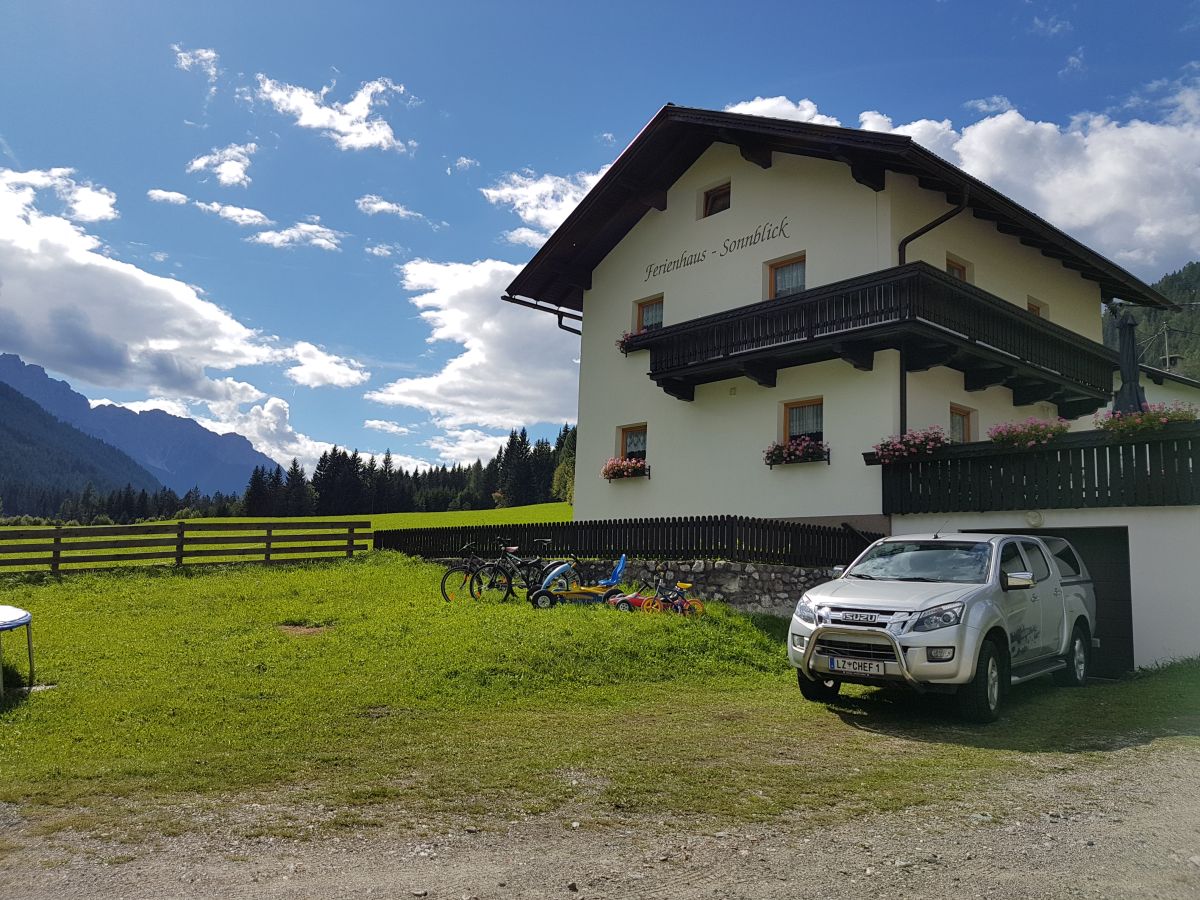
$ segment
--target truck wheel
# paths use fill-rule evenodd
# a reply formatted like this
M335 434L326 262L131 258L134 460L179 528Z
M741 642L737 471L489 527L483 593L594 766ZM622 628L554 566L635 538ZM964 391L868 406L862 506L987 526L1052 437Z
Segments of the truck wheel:
M798 668L796 672L800 691L806 700L817 702L831 702L838 696L841 686L841 682L833 679L821 680L809 680Z
M984 640L981 646L975 675L971 681L959 687L957 694L958 707L961 716L969 721L980 723L995 722L999 717L999 708L1009 676L1007 661L994 640Z
M1090 667L1090 643L1087 629L1081 623L1076 623L1072 632L1068 652L1065 658L1066 668L1055 672L1053 676L1056 683L1063 686L1078 687L1085 683Z

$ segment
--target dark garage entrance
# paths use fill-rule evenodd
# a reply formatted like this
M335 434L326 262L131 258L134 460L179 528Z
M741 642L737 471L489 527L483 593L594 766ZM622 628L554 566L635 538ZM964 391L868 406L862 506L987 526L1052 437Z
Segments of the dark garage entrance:
M1093 580L1096 599L1097 636L1101 646L1093 651L1092 672L1095 676L1113 678L1132 670L1134 665L1131 589L1128 531L1127 527L1081 527L1077 528L1005 529L972 529L981 531L1061 537L1069 541L1079 553Z

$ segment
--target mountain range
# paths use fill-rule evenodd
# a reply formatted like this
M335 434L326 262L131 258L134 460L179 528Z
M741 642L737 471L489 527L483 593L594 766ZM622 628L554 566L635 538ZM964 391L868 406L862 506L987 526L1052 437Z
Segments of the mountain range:
M197 486L203 494L244 492L252 470L260 465L274 470L276 461L257 451L244 436L233 434L216 434L193 420L156 410L138 412L114 405L102 405L93 408L86 397L72 389L67 382L50 378L42 367L26 363L14 354L0 354L0 381L31 400L56 419L125 453L162 484L181 494Z
M151 494L161 488L157 479L123 452L57 419L32 400L5 384L0 383L0 499L9 513L56 511L64 498L80 494L89 484L101 494L124 488L127 483L136 491L145 490Z

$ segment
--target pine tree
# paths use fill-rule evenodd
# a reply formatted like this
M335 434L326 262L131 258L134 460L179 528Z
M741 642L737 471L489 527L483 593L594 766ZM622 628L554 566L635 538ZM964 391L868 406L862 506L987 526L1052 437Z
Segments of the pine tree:
M286 482L284 488L284 508L283 515L292 517L312 515L315 505L313 491L306 479L305 470L294 457L286 474Z
M267 477L262 467L255 467L248 483L243 500L243 515L250 517L266 517L270 515L271 499L267 483Z

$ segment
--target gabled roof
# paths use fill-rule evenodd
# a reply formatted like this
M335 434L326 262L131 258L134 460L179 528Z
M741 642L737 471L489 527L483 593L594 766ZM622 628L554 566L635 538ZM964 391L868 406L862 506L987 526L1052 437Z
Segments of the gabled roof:
M508 287L508 295L581 312L583 291L590 288L591 272L650 208L665 209L666 191L715 141L737 145L746 159L763 167L770 166L770 152L789 153L845 162L855 180L875 190L883 190L885 170L916 176L923 188L945 193L949 202L959 204L966 190L969 208L978 219L995 222L997 228L1099 284L1103 301L1115 298L1141 305L1174 308L1170 301L1141 280L1010 199L905 136L741 114L666 105L650 121Z

